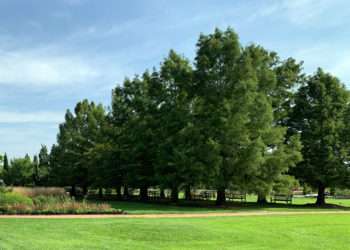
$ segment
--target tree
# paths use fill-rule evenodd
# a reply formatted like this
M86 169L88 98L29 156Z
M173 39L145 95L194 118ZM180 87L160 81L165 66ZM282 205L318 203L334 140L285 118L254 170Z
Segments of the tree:
M8 173L8 178L9 182L8 185L20 186L31 185L33 184L33 164L29 156L27 155L23 158L16 158L12 159Z
M8 158L6 152L3 157L3 170L2 175L3 181L6 183L4 184L9 184L10 180L9 179L9 163Z
M328 187L334 187L341 186L348 174L348 159L349 153L346 146L342 141L342 135L344 132L344 114L346 110L348 99L348 93L338 79L320 69L312 76L307 78L306 82L298 91L296 97L296 101L290 123L292 130L295 134L300 134L303 147L302 152L304 160L293 170L294 175L301 181L309 184L313 187L318 189L317 205L325 205L325 189Z
M50 156L46 145L41 145L41 148L38 155L39 161L39 184L42 185L48 185L49 181L50 169L49 161L50 163Z
M251 132L253 137L260 137L260 154L261 160L257 162L257 168L245 178L250 190L258 194L258 203L267 203L266 197L272 190L274 183L280 180L282 175L287 173L290 168L295 166L302 158L300 151L301 149L301 144L298 136L288 136L287 131L287 122L294 99L294 89L299 82L301 69L301 65L296 63L291 57L285 61L280 61L276 53L270 52L259 46L253 45L244 48L243 57L248 57L248 62L251 76L253 81L256 81L257 90L251 111L253 115L251 125L254 129Z
M186 183L187 190L194 184L195 177L200 177L202 171L196 171L193 174L193 169L198 165L193 160L193 148L191 144L191 139L195 140L191 122L191 103L190 92L192 81L192 68L189 61L172 51L170 51L168 56L161 65L160 74L160 79L161 87L158 93L158 98L162 100L159 110L161 125L159 132L160 141L159 148L158 162L156 170L157 178L161 186L171 188L171 193L172 201L176 202L178 198L178 193L181 185ZM189 194L187 193L187 199Z
M54 165L56 169L56 178L60 178L59 182L72 186L72 195L75 195L76 186L79 186L83 188L83 193L86 194L88 186L92 184L95 176L91 175L92 163L89 159L88 155L99 139L100 130L104 123L106 116L105 111L102 105L95 105L95 103L84 100L77 104L74 110L74 114L67 110L65 118L65 122L60 125L60 130L57 139L57 144L54 148Z
M5 153L3 157L3 169L6 171L8 171L9 167L9 164L7 154Z
M213 172L217 174L213 184L217 187L217 204L222 204L225 200L225 190L233 177L227 174L227 168L224 164L229 162L233 163L235 161L229 159L229 155L223 156L224 151L222 146L229 143L224 143L223 139L230 137L225 129L230 127L229 123L228 114L230 105L229 101L231 92L228 91L229 83L234 81L227 78L232 75L241 52L240 46L237 35L231 30L224 32L217 29L213 34L207 36L201 35L197 43L198 49L196 59L195 84L197 88L196 95L198 100L195 102L196 106L196 118L200 121L197 125L200 130L205 137L205 142L212 146L211 155L212 163L210 163ZM223 161L224 157L228 161Z
M216 170L215 185L217 189L217 204L222 204L225 200L225 189L232 187L242 189L252 189L259 194L259 202L266 202L266 196L279 176L298 161L300 157L298 153L300 146L296 137L287 142L285 138L286 130L279 121L285 118L285 111L288 101L289 92L294 79L287 74L287 70L293 67L283 67L275 53L271 53L259 46L252 45L244 48L239 44L238 36L229 28L224 32L217 30L212 34L207 36L201 35L198 44L195 78L198 98L200 106L197 118L200 122L199 126L203 133L212 144L215 149L210 152L217 155L210 157L215 161L211 164ZM291 66L295 65L289 62Z
M121 184L124 186L124 195L128 197L128 186L132 181L131 170L134 162L132 150L133 150L133 146L132 146L129 127L134 116L135 115L131 106L129 102L129 99L124 88L117 86L112 93L112 109L109 116L110 126L111 124L110 136L110 140L112 145L111 151L114 151L112 160L110 167L112 167L114 174L110 176L114 177L119 175Z
M36 155L34 155L33 160L33 164L32 162L33 168L33 181L35 186L38 186L39 184L39 163L38 156Z

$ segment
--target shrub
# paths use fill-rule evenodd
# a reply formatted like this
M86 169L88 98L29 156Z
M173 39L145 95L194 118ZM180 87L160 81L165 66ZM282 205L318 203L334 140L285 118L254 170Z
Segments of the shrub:
M13 190L13 192L18 193L24 195L28 197L47 196L65 196L66 194L64 188L54 187L35 187L31 188L27 187L14 187Z
M13 205L19 205L32 206L33 204L33 202L30 198L20 194L16 193L8 192L3 192L5 193L0 193L0 207L4 206Z
M8 190L5 192L0 192L0 213L5 214L119 214L123 211L112 208L109 204L99 203L93 203L85 201L77 201L73 198L71 198L61 192L57 192L58 189L28 188L15 188L14 193ZM51 193L55 195L48 195Z
M334 195L339 196L349 196L350 194L350 189L335 189L334 191Z
M0 200L0 212L4 214L117 214L124 213L120 210L114 209L108 204L101 203L97 204L84 201L80 202L66 196L45 196L43 195L35 197L32 199L17 193L6 193L1 196L3 199Z
M84 201L79 202L74 200L73 198L66 197L40 196L33 199L34 205L32 209L38 213L53 214L90 214L95 213L93 214L102 213L121 213L121 211L114 209L108 204L100 203L102 204L97 204Z
M291 194L293 190L299 187L299 184L297 180L292 176L287 175L283 175L274 183L273 187L273 191L276 193L285 194Z
M4 186L0 186L0 193L6 193L11 191L11 189L7 188Z

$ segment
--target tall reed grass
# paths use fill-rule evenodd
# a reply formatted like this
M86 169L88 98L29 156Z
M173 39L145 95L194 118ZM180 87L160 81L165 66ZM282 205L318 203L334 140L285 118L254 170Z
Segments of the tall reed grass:
M58 187L14 187L10 189L12 189L12 192L16 193L29 197L33 198L39 196L66 196L67 194L64 188Z

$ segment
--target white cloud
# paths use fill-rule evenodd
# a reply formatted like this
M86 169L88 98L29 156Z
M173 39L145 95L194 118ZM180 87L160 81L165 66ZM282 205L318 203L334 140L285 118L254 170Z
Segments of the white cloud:
M0 51L0 84L27 85L49 85L82 83L94 79L100 75L94 68L94 67L85 62L80 58L71 56L43 54L36 51L14 51L10 52Z
M64 118L64 113L60 112L43 111L35 112L14 112L0 111L0 123L58 123L63 122Z
M315 72L317 67L321 67L325 70L331 73L337 77L345 84L350 85L350 76L349 72L350 66L350 50L339 45L337 47L333 44L321 44L310 47L294 52L293 55L296 59L304 61L305 70L309 73ZM334 50L334 46L338 48L337 50Z
M344 22L344 17L349 16L348 9L348 0L278 0L280 1L273 0L268 3L261 8L253 15L253 19L260 17L264 17L268 16L281 18L286 19L291 23L295 25L304 26L309 26L316 25L321 27L324 26L333 26L338 24Z
M0 130L1 143L0 146L0 153L8 152L7 153L9 157L23 157L25 153L29 153L31 156L38 153L42 144L46 145L50 148L55 141L58 130L58 126L53 126L50 124L37 124L33 125L29 124L18 124L15 126L2 126Z
M334 65L330 67L330 71L336 76L345 84L347 84L348 87L350 87L350 76L349 72L350 66L350 51L340 59Z

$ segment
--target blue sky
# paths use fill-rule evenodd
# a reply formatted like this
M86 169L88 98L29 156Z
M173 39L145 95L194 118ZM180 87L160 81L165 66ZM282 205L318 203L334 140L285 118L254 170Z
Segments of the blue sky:
M111 90L116 84L121 83L125 76L131 76L158 65L171 48L192 59L195 52L195 43L200 33L210 33L217 27L224 29L229 26L237 31L243 44L257 43L269 49L277 51L283 58L291 56L304 61L305 71L311 73L319 66L337 75L344 84L350 83L350 3L346 0L326 0L232 1L195 1L131 0L127 1L101 0L0 0L0 152L7 152L11 157L37 153L42 143L51 146L55 141L59 123L63 121L65 110L84 98L109 105Z

